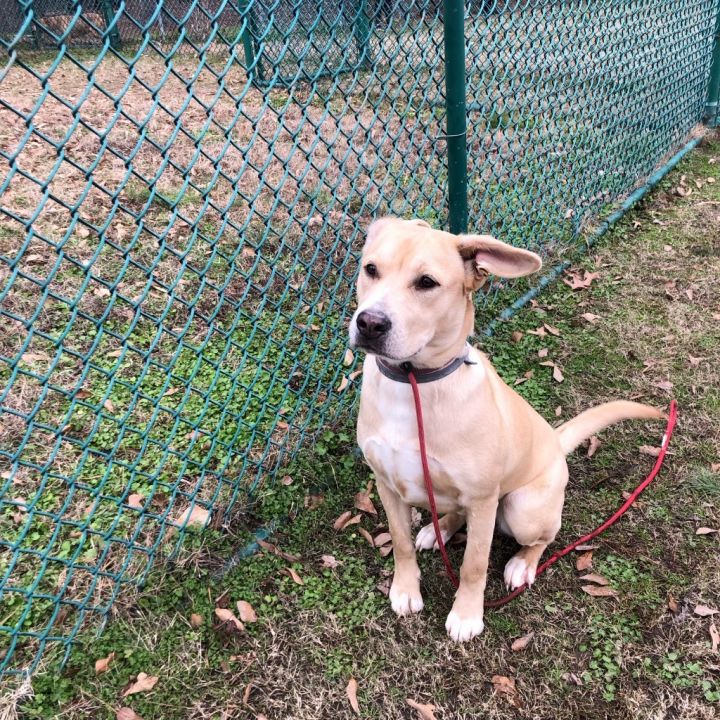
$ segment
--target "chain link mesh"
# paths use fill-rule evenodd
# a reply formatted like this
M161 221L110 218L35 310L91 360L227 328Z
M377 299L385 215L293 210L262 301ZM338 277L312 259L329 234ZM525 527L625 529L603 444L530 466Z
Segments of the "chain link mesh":
M191 524L221 524L233 507L244 507L260 482L269 481L306 438L345 412L355 399L358 372L345 347L357 255L367 223L379 214L415 215L440 225L447 220L442 2L430 0L277 0L268 3L249 0L0 0L0 41L4 55L0 88L0 674L34 668L48 645L66 654L85 619L106 616L124 582L141 582L152 564L176 550ZM474 227L540 251L552 262L576 249L580 228L640 183L703 117L719 0L474 2L466 5L469 204ZM494 310L508 301L500 287L487 301Z

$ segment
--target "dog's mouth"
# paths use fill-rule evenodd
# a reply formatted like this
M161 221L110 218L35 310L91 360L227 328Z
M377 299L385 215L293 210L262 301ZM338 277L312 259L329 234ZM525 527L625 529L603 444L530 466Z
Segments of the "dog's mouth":
M383 343L372 343L372 341L364 340L359 338L354 342L350 343L352 348L366 352L366 353L378 356L382 359L391 363L399 364L410 361L422 351L423 347L421 347L411 354L398 355L389 353L383 346Z

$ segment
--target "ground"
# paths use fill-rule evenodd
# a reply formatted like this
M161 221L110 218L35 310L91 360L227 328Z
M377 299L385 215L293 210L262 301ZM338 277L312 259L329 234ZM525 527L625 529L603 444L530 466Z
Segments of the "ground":
M373 479L354 446L352 418L328 430L314 446L306 448L255 510L239 516L228 534L209 529L193 538L177 565L153 572L142 591L119 599L100 638L87 631L62 670L51 658L33 680L35 696L23 704L21 717L114 718L121 707L131 707L141 718L356 718L345 689L355 679L360 718L421 718L406 700L435 705L436 718L683 718L697 720L719 716L720 659L711 634L718 621L697 613L698 606L718 607L718 532L698 533L701 528L717 530L720 487L720 288L720 137L716 134L680 165L648 200L591 249L573 271L599 273L587 287L574 290L560 281L481 343L504 377L553 423L612 397L634 398L663 407L675 396L681 409L678 427L663 472L627 516L596 541L589 571L604 576L617 597L595 597L583 592L577 554L558 563L528 593L501 609L487 612L485 634L468 644L456 645L445 636L444 623L453 595L436 553L422 555L425 610L418 616L400 620L391 613L385 593L393 559L370 545L360 529L375 536L384 530L382 509L373 490L370 494L379 515L353 509L354 499ZM558 548L599 524L650 471L663 423L629 423L603 432L593 457L582 447L570 457L571 478ZM289 518L264 546L248 558L231 560L255 530L277 516ZM492 551L488 598L502 594L501 569L513 551L511 542L498 537ZM217 609L237 611L237 601L250 602L258 617L241 631ZM152 689L122 697L140 672L159 679ZM337 531L335 519L351 509L362 519ZM95 661L112 656L107 671L96 675ZM524 649L512 651L513 642L533 632ZM463 547L454 544L450 557L459 564ZM560 368L563 380L546 364L550 359Z

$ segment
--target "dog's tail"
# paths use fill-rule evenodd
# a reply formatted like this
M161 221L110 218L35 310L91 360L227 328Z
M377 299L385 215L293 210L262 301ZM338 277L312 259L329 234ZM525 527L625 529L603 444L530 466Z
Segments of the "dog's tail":
M567 454L573 450L584 440L608 426L626 419L657 419L666 417L665 413L653 407L639 403L628 401L612 401L587 410L581 413L556 429L563 452Z

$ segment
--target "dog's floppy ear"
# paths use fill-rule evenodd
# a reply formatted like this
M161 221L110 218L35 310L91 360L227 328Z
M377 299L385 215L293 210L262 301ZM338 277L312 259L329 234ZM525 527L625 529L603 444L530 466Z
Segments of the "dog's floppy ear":
M473 290L482 286L489 273L506 278L515 278L527 275L539 270L542 265L542 260L538 255L530 251L512 246L486 235L460 235L458 241L458 249L462 258L466 261L473 278Z
M374 220L368 228L365 245L368 246L377 236L382 229L391 223L406 222L422 227L431 228L431 227L426 221L419 219L414 219L407 221L403 221L398 218L389 216Z

